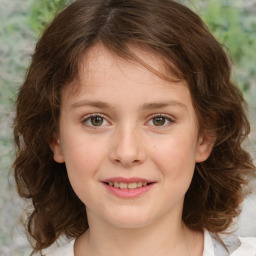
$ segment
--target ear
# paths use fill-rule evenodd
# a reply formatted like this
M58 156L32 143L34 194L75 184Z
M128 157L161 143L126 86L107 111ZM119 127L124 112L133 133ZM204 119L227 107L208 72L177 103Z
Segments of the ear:
M207 160L211 153L216 140L216 136L214 132L212 131L206 130L208 131L203 131L201 135L199 136L197 148L196 157L196 163L203 162L206 160Z
M64 158L63 153L60 142L57 136L54 135L50 142L49 141L49 145L53 153L53 157L55 161L59 163L63 163L64 162Z

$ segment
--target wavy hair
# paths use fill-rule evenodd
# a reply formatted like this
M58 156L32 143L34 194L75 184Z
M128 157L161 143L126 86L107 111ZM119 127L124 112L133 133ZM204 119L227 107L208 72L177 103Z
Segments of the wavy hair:
M143 65L148 66L131 51L131 45L137 45L160 57L163 61L169 73L187 81L198 120L200 129L208 130L216 135L216 142L210 156L205 162L196 164L194 176L185 197L183 215L183 220L187 226L193 229L205 228L212 232L220 232L226 229L239 212L239 204L242 199L242 185L246 183L246 176L255 170L249 155L240 145L248 135L250 128L245 111L245 104L242 94L230 80L231 72L230 62L221 44L217 42L200 18L185 6L170 0L77 0L60 13L45 30L37 44L25 80L18 93L16 105L16 117L14 121L14 133L16 148L16 157L13 167L18 190L20 196L31 200L33 207L26 224L28 232L33 241L34 252L38 252L54 243L60 236L77 237L86 231L88 227L85 207L73 191L68 178L65 164L56 163L53 159L53 154L48 144L58 127L62 89L77 78L81 59L90 47L99 42L115 54L124 58L138 61Z

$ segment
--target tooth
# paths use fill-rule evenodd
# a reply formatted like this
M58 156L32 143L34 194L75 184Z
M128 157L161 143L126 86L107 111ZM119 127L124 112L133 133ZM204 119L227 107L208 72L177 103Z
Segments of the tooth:
M138 182L137 185L137 187L142 187L142 182Z
M143 186L147 186L149 184L146 182L134 182L130 183L118 182L108 182L109 186L110 186L122 189L134 189L139 188Z
M128 185L127 183L120 182L120 188L123 189L127 189Z
M133 189L137 188L137 183L135 182L131 183L129 183L128 186L129 189Z

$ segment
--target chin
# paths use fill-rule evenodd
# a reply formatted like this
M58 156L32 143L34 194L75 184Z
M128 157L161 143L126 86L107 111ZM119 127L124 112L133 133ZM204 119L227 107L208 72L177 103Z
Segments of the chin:
M108 218L108 222L113 226L114 226L118 228L124 228L133 229L142 228L148 226L152 221L153 220L149 217L146 217L146 215L141 213L131 213L119 214L115 213L117 214L111 216L111 218Z

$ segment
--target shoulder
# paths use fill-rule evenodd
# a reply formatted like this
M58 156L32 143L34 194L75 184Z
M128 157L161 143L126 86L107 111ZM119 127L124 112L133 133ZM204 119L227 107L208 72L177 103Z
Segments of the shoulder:
M204 230L204 252L203 256L256 256L256 237L240 237L234 234L224 235L219 235L220 240L216 237L219 236L208 232L207 230ZM221 239L223 243L220 242Z
M57 246L51 247L43 251L43 256L74 256L74 244L75 240L72 240L70 241L64 245L60 246Z
M256 254L256 237L239 237L240 242L240 246L230 255L234 256L255 256Z

